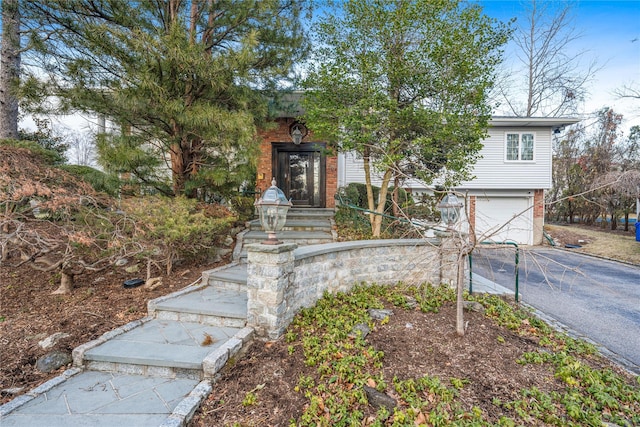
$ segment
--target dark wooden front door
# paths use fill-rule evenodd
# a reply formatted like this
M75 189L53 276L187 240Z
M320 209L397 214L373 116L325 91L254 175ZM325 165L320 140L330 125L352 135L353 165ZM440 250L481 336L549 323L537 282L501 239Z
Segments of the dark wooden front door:
M317 146L297 146L290 144L274 144L273 159L277 185L292 202L294 206L305 207L325 207L324 197L325 191L325 162L324 157Z

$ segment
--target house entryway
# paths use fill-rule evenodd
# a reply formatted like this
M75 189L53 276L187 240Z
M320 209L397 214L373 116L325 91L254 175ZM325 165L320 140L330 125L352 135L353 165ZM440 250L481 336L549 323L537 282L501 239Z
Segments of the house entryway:
M325 157L321 152L322 147L317 144L294 145L289 143L275 143L273 147L273 169L277 185L292 202L295 207L320 208L325 207Z

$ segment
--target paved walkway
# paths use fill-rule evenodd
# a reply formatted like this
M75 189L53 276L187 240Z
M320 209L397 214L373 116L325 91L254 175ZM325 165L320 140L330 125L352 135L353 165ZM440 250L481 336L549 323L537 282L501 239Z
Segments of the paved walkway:
M184 427L202 401L211 392L211 379L224 365L227 360L252 338L253 330L244 326L246 318L246 264L233 264L221 269L205 272L203 276L205 283L187 288L149 303L149 316L108 333L96 340L74 349L74 365L79 366L0 407L0 423L1 427L34 426L61 427L75 426L110 427L120 425L130 427ZM474 292L512 293L506 289L479 276L474 276Z
M208 283L192 286L149 303L149 316L121 327L75 349L73 355L75 367L50 381L0 407L0 423L1 427L28 426L66 427L71 426L111 427L119 425L130 427L159 427L184 426L211 390L211 380L230 357L252 338L253 330L245 327L247 302L246 283L246 265L231 265L203 274Z

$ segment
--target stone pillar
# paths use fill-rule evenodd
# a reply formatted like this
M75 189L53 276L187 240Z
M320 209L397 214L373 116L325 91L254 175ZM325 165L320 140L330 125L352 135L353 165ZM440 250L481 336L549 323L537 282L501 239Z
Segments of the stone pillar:
M289 313L288 306L285 296L291 281L291 277L294 269L294 258L293 251L297 248L297 244L287 243L276 245L266 245L258 243L247 245L248 265L247 271L248 303L248 326L254 327L257 337L275 339L282 335L291 320L293 314Z
M440 283L446 284L455 288L457 283L458 259L460 251L460 244L463 243L459 241L460 237L456 235L457 233L446 231L436 231L435 236L441 239L440 252Z

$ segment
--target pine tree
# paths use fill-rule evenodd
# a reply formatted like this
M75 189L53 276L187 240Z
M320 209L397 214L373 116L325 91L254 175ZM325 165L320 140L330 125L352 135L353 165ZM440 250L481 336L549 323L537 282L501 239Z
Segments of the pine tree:
M61 99L63 109L104 115L122 127L119 135L102 135L98 143L99 161L108 170L132 175L145 184L165 193L182 194L192 197L212 192L222 193L236 187L250 176L258 146L255 128L267 118L267 100L271 91L279 89L292 73L292 67L304 54L305 41L300 22L301 6L298 0L183 1L177 0L131 2L122 0L48 0L30 3L27 11L30 22L36 22L32 36L39 53L43 54L43 68L49 75L44 88ZM41 87L39 82L24 87Z

